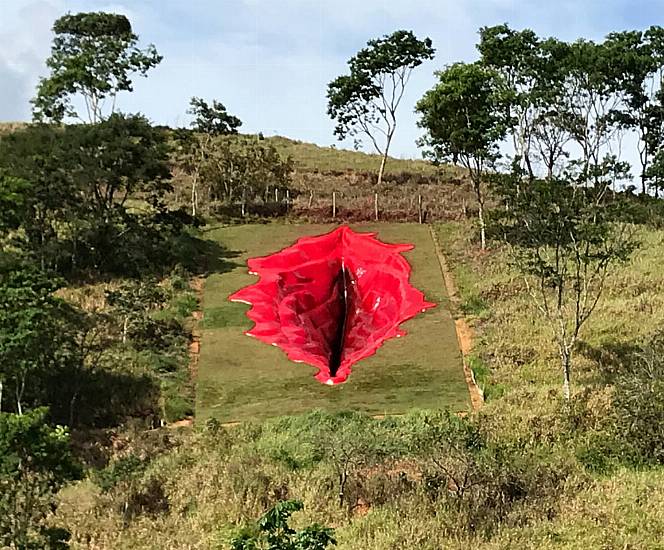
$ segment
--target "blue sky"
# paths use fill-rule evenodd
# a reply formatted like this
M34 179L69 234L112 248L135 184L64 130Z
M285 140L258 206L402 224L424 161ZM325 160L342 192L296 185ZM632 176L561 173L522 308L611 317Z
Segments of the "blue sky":
M415 70L402 104L392 154L397 157L420 157L415 141L420 134L413 109L415 103L434 82L433 72L449 63L476 59L477 30L482 26L506 22L515 28L532 27L539 35L571 40L582 37L600 40L607 32L662 24L663 0L412 0L408 1L382 0L113 0L0 0L0 120L29 120L29 102L39 76L45 74L44 61L49 53L52 21L67 12L108 10L128 15L143 44L154 43L165 60L144 79L137 79L134 93L119 96L120 110L143 113L155 122L174 126L188 124L187 107L190 96L219 100L244 121L243 131L282 135L323 145L334 144L333 125L326 115L326 84L345 70L347 60L370 39L401 29L412 29L419 37L430 36L437 51L436 58Z

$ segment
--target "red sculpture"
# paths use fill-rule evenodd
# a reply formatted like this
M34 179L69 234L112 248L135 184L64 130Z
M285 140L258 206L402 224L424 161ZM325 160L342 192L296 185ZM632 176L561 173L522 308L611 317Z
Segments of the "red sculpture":
M326 234L299 239L295 244L271 255L248 260L249 272L260 276L259 281L236 292L229 299L235 302L244 302L252 306L246 315L256 323L246 334L283 349L291 360L309 364L319 369L315 379L323 383L334 384L345 382L353 364L373 354L385 340L406 334L398 328L401 323L436 305L424 300L423 294L409 283L411 267L401 253L414 247L407 244L387 244L375 239L375 233L356 233L345 225Z

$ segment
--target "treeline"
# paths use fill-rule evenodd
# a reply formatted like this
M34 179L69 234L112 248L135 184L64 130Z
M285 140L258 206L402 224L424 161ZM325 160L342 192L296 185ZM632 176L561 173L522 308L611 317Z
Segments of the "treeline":
M66 530L47 526L43 520L53 510L53 495L63 484L84 474L78 456L74 456L66 427L76 431L80 446L97 446L96 435L134 418L145 429L193 415L193 385L189 369L190 316L198 301L189 284L191 275L209 269L205 259L219 257L222 251L195 233L200 220L183 209L172 208L172 145L169 131L154 127L145 117L104 110L105 102L119 91L131 89L131 73L143 74L161 59L152 46L144 51L136 47L137 39L125 17L109 14L70 14L56 21L53 49L47 65L53 73L41 81L34 103L36 123L4 135L0 140L0 483L0 546L15 548L64 548L69 535ZM72 98L83 96L88 122L62 125L64 117L77 117Z

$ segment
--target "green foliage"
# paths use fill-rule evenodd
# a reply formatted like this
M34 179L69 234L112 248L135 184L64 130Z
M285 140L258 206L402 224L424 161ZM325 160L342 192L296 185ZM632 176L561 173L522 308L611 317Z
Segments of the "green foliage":
M664 464L664 424L661 420L664 416L664 362L663 358L664 342L660 334L632 362L629 369L619 375L616 380L609 427L623 448L623 453L629 462L640 464Z
M115 488L118 484L129 482L135 479L144 472L147 466L147 462L134 454L129 454L114 461L103 469L94 472L94 480L103 492L108 492Z
M419 41L411 31L399 30L378 39L370 40L365 48L361 50L348 61L350 74L341 76L329 83L327 96L328 100L328 114L336 123L334 134L341 140L348 136L367 135L377 152L383 156L378 178L378 183L382 182L382 176L389 149L396 127L396 113L413 69L428 59L432 59L435 51L429 38Z
M239 128L242 124L240 119L228 113L225 106L220 102L214 99L211 106L204 100L193 96L190 102L190 108L187 112L195 117L191 125L194 131L210 135L214 135L237 134Z
M4 267L0 273L0 387L4 390L0 395L0 399L18 413L22 413L26 392L32 402L40 393L40 381L44 373L51 369L56 369L68 360L68 351L73 344L74 320L75 311L62 300L52 294L63 282L29 265L12 264Z
M508 129L508 121L505 117L503 106L506 98L499 93L501 84L499 75L477 63L471 64L457 63L437 73L438 81L435 87L428 91L415 107L422 117L419 123L428 133L422 143L429 148L428 155L437 160L460 161L470 170L479 169L499 157L497 147Z
M267 202L276 187L280 191L282 198L290 187L293 164L290 157L283 157L270 142L245 136L223 135L215 136L195 134L187 131L179 131L176 137L178 159L190 178L192 193L192 211L196 212L200 206L210 212L216 209L230 211L231 214L237 214L237 205L241 216L249 214L251 205L258 201Z
M192 390L187 369L188 357L186 353L189 333L183 325L184 321L196 307L196 300L193 295L185 291L170 290L156 280L147 278L137 281L128 281L122 285L106 292L106 298L110 311L116 319L116 329L120 334L120 342L123 347L152 379L160 385L161 400L160 415L168 421L175 421L193 414Z
M73 125L60 128L33 125L0 139L0 169L9 176L25 181L20 223L11 222L19 226L12 236L14 244L35 257L43 268L51 268L65 274L76 274L91 269L134 276L146 271L160 271L163 265L170 268L179 261L177 242L182 239L186 226L195 221L181 211L168 210L164 202L165 195L171 190L170 182L169 153L164 133L151 127L145 117L116 115L103 122L93 125ZM129 208L128 201L138 197L145 206L139 211Z
M231 541L231 549L236 550L257 550L262 549L285 550L323 550L331 545L336 545L332 529L313 524L299 531L292 528L287 524L292 514L303 509L302 501L289 500L279 502L259 519L256 530L252 531L247 529Z
M42 121L62 122L66 117L76 117L82 120L82 114L77 112L72 102L73 97L80 96L84 99L88 121L95 124L107 117L103 110L107 101L112 103L110 113L114 111L117 94L122 91L132 91L132 74L144 76L163 59L152 44L143 51L137 47L138 37L133 33L129 20L122 15L100 12L88 13L68 14L56 20L53 29L55 35L50 56L45 63L51 72L49 76L40 80L35 97L32 101L34 119Z
M25 216L25 209L26 205L25 196L29 194L29 183L19 178L8 176L0 172L0 238L7 232L11 230L16 229L20 226Z
M66 531L46 528L44 519L54 506L54 494L68 481L79 479L82 473L69 448L69 435L63 427L50 427L46 422L47 410L37 409L25 415L0 413L0 544L17 548L45 548L48 543L63 542L69 537ZM59 549L64 546L52 546Z
M416 111L422 116L418 124L428 132L419 144L427 147L425 154L437 162L444 161L459 162L469 171L479 208L478 212L482 249L486 246L485 231L483 182L487 169L500 157L498 147L509 127L509 120L505 112L507 97L500 77L496 72L477 63L469 64L457 63L438 73L438 83L417 103Z

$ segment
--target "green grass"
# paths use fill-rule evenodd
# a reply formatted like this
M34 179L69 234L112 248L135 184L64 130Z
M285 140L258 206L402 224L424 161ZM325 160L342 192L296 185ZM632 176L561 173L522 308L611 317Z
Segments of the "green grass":
M387 224L359 226L360 230L377 230L380 238L388 242L411 242L416 248L405 255L413 266L412 283L439 306L404 324L408 336L386 342L375 355L358 363L346 383L333 387L325 386L314 380L315 368L289 361L282 350L243 335L253 325L244 315L249 306L229 302L227 298L232 292L256 281L256 277L247 274L246 258L269 254L293 243L298 237L327 232L332 226L274 224L212 228L207 233L208 237L217 240L236 255L232 269L212 275L207 279L204 294L204 316L198 374L197 419L216 418L223 421L243 421L296 413L318 408L332 411L350 409L376 414L402 413L414 407L423 408L449 407L455 410L465 410L468 406L468 391L464 380L456 335L441 274L428 227L411 224Z
M312 170L324 172L332 171L378 172L381 160L380 155L342 149L334 147L323 147L310 143L302 142L279 136L265 138L270 143L276 147L280 154L291 156L297 168L305 170ZM386 165L385 172L389 174L404 172L423 175L437 175L439 168L424 160L400 159L390 157Z

